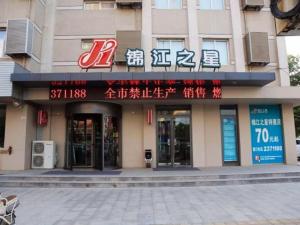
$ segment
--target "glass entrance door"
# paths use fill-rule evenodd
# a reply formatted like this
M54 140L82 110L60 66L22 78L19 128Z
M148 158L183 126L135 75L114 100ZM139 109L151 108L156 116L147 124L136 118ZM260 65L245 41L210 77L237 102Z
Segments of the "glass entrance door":
M221 115L222 137L223 159L223 164L226 165L240 165L239 158L238 132L237 115L237 111L235 107L236 106L229 107L231 106L222 106L221 109Z
M102 122L101 116L81 115L77 115L72 119L71 124L71 130L69 131L71 135L71 143L70 147L71 153L71 161L72 167L90 167L101 168L102 142L102 125L101 120Z
M170 166L172 165L171 142L171 118L169 117L160 117L162 118L158 118L158 165L161 166Z
M68 121L68 153L67 158L68 164L67 168L78 167L94 168L102 170L105 169L114 169L119 167L121 162L119 148L119 119L116 117L100 114L75 114Z
M173 120L174 138L174 165L191 165L190 162L190 152L191 148L190 143L190 117L188 116L183 116L179 117L175 117Z
M108 116L104 116L104 167L108 169L118 168L119 154L119 131L118 127L119 123L118 119L116 117Z
M82 118L80 119L74 119L73 122L73 131L72 144L73 162L73 166L88 167L92 167L92 160L94 149L94 142L93 137L94 133L93 124L93 120L91 119Z
M191 157L190 153L191 151L190 128L190 110L159 110L157 114L158 116L157 124L158 130L158 166L191 166Z

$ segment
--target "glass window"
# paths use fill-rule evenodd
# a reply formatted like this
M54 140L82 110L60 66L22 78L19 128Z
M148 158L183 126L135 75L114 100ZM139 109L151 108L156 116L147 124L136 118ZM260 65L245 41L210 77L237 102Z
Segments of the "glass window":
M5 40L6 36L6 32L5 30L0 28L0 57L3 57L4 56Z
M100 5L99 3L101 2L97 1L84 1L84 9L87 10L98 10L100 9Z
M157 47L159 49L170 49L170 55L168 55L167 59L169 62L170 60L172 65L176 65L176 57L177 51L181 51L184 47L184 40L158 40Z
M115 3L113 2L101 2L100 6L102 10L103 9L114 9L115 7Z
M4 106L0 106L0 147L2 147L3 149L4 145L5 129L5 121L6 111L6 107Z
M156 0L155 3L156 8L159 9L181 9L182 7L182 0Z
M223 10L224 8L224 0L199 0L200 9L209 10Z
M87 10L92 10L109 9L114 9L115 7L115 2L113 1L84 1L84 9Z
M203 43L202 49L212 50L216 50L219 51L220 57L221 66L222 65L228 65L228 42L224 40L204 40Z
M93 40L91 39L82 39L81 44L81 48L84 50L90 50L93 44Z

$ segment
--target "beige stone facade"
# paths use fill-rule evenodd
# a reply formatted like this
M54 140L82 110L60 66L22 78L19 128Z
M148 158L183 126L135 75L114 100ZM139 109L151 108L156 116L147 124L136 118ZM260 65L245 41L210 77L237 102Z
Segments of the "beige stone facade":
M141 47L145 53L145 72L161 72L166 68L151 68L151 50L159 46L159 41L178 40L183 43L183 47L195 51L195 59L197 69L201 58L201 50L205 44L224 42L226 63L220 68L220 72L275 72L275 80L265 85L258 86L246 85L241 86L231 85L222 86L222 100L188 100L140 101L115 101L121 108L118 131L118 167L127 168L145 168L144 155L145 149L151 149L153 157L152 167L159 167L158 119L159 107L176 106L176 111L187 107L189 112L189 141L190 157L188 166L197 167L221 167L227 165L224 159L221 113L221 107L232 106L236 109L237 133L236 141L238 158L235 165L248 166L253 165L251 134L250 105L279 105L281 110L284 154L284 164L297 164L293 107L300 101L298 88L290 87L286 52L284 38L278 36L275 27L276 22L269 8L270 0L265 0L265 6L259 11L244 11L239 0L223 0L221 9L203 9L200 0L182 0L179 8L160 9L155 0L143 0L141 8L119 7L115 1L93 1L101 4L105 2L114 4L112 9L99 4L99 10L87 10L84 5L92 1L76 0L3 0L0 4L0 28L7 28L7 20L26 18L33 22L33 46L31 56L15 55L1 57L1 61L15 61L32 73L44 74L49 73L85 73L78 65L77 60L85 50L81 47L84 41L99 38L117 38L116 31L141 31ZM53 140L56 144L58 162L56 167L63 168L68 164L68 120L67 113L69 104L75 101L49 101L49 88L42 86L25 86L19 87L15 84L14 88L23 90L20 99L13 96L0 97L0 103L6 106L5 133L4 145L0 157L0 170L22 170L31 168L32 140ZM246 35L252 32L267 32L269 62L265 65L249 65L247 58ZM40 107L48 112L48 124L44 127L37 126L37 111ZM120 63L113 66L113 72L127 72L127 67ZM153 122L149 125L146 117L150 109L153 113ZM110 72L110 69L95 69L87 72ZM10 145L13 149L11 155L4 153ZM23 105L16 107L14 103L17 99ZM176 67L172 66L168 72L174 71ZM101 105L102 101L92 101ZM96 168L95 162L91 165ZM170 141L176 145L175 141Z

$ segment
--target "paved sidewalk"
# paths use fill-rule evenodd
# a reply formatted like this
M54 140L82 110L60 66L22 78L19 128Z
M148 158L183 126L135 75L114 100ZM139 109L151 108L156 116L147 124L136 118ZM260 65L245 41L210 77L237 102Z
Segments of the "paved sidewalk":
M282 184L239 185L233 186L207 187L179 188L159 188L99 189L60 189L9 188L0 190L6 194L17 194L20 198L21 204L17 209L17 225L145 225L196 225L204 224L241 225L258 224L263 225L279 224L300 225L300 183L286 183Z

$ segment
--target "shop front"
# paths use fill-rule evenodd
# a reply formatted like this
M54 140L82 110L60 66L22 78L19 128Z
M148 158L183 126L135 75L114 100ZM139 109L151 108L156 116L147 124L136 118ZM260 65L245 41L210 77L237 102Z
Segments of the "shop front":
M152 156L152 167L193 167L246 166L260 164L284 163L293 164L293 148L291 138L284 134L293 130L293 120L289 119L292 114L292 105L287 101L290 97L283 99L276 99L264 85L273 81L275 76L271 73L256 73L192 72L184 73L170 72L128 73L86 73L64 74L13 74L12 79L15 85L22 88L24 94L24 102L32 105L33 114L37 113L42 109L48 113L48 123L41 127L37 122L33 127L37 132L30 141L39 140L52 140L56 143L58 158L57 167L62 167L67 169L84 168L93 168L101 170L107 170L119 168L140 168L145 167L145 150L151 150Z

